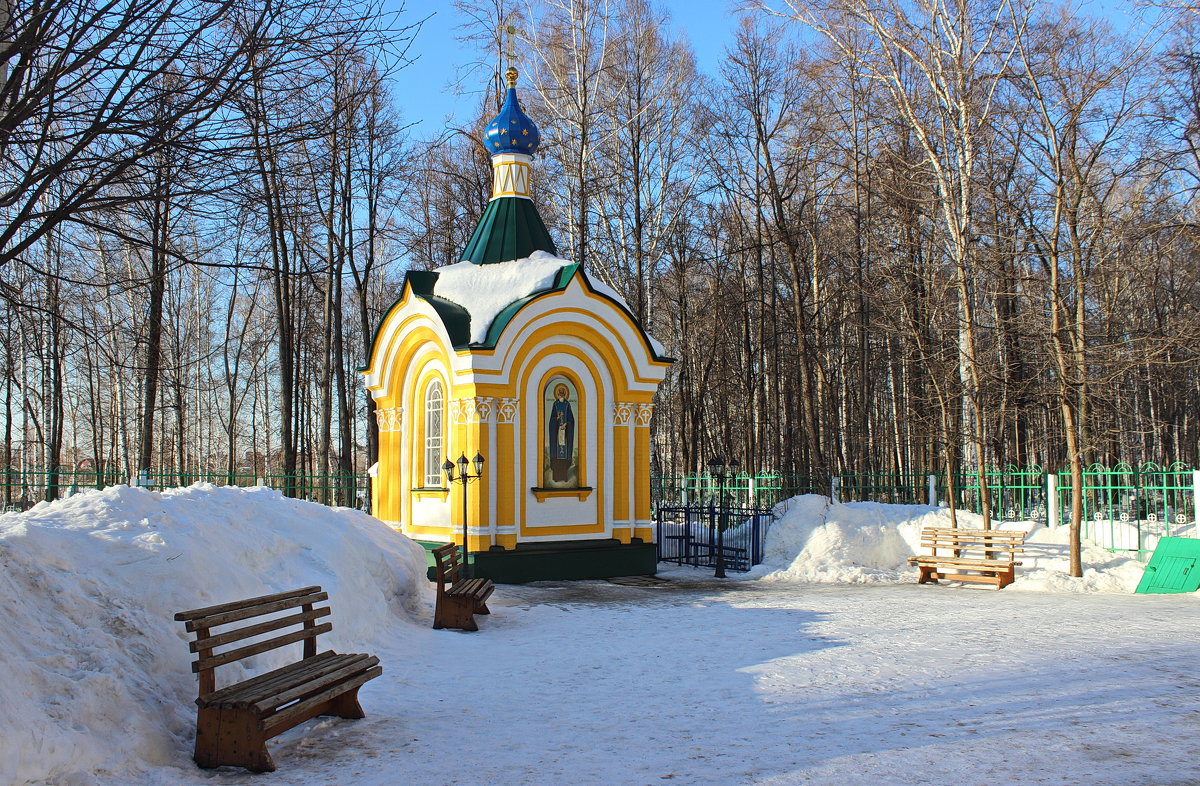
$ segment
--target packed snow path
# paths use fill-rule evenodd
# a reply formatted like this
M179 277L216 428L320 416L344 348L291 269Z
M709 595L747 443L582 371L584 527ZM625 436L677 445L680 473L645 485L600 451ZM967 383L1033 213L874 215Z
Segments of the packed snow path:
M671 571L671 584L646 589L594 582L499 587L477 634L402 625L380 655L386 674L362 689L365 721L324 720L296 729L271 743L280 771L270 776L250 776L231 769L218 770L220 783L491 784L910 784L914 782L1151 784L1200 784L1200 633L1196 597L1058 594L916 585L827 586L706 579L702 571ZM218 777L184 763L151 771L146 783L212 783Z

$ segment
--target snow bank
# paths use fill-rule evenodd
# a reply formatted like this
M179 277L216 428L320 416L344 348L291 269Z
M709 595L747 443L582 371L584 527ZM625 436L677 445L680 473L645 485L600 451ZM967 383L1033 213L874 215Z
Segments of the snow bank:
M543 251L534 251L530 257L504 262L480 265L467 261L437 268L438 278L434 288L434 295L462 306L470 313L471 335L470 340L473 344L483 342L493 321L505 307L534 293L551 287L559 270L570 262Z
M766 538L764 562L749 575L763 580L823 583L909 583L917 580L918 570L907 565L908 556L927 553L920 546L920 530L926 526L951 527L950 511L945 508L914 505L893 505L867 502L835 503L821 495L803 495L780 504ZM1143 563L1085 542L1083 551L1084 575L1080 578L1069 577L1068 528L1051 529L1028 522L993 523L998 528L1025 531L1027 535L1016 582L1007 590L1132 593L1143 575ZM957 511L958 525L969 529L982 527L981 517L971 512Z
M172 619L177 611L315 584L329 591L335 629L320 640L323 646L340 651L372 651L372 642L429 604L422 548L363 513L289 499L270 489L234 489L200 485L158 493L125 486L85 492L62 501L40 504L25 513L0 516L0 598L4 611L0 639L4 670L0 689L0 783L17 783L35 779L87 782L92 775L133 773L190 755L196 689L183 625ZM296 656L279 650L258 657L253 668L262 672ZM236 666L218 670L219 685L238 678Z

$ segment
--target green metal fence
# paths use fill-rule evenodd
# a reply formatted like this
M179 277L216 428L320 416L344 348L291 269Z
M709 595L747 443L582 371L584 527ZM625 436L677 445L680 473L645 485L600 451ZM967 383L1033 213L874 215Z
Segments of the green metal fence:
M928 473L871 473L869 474L843 474L836 479L838 498L841 502L856 501L869 501L896 504L928 504Z
M44 470L24 470L14 467L0 469L0 499L7 510L23 510L45 499L50 486L58 486L60 496L85 488L102 488L124 482L124 478L115 470L102 471L61 468L56 471Z
M1111 467L1095 464L1084 469L1082 488L1083 513L1082 536L1112 551L1135 553L1142 557L1154 549L1160 536L1197 537L1196 504L1196 472L1179 461L1165 466L1148 461L1135 467L1127 463L1119 463ZM1070 520L1072 483L1069 471L1061 471L1057 474L1059 523L1065 525Z
M798 494L816 493L835 497L841 502L864 501L898 504L929 504L931 476L936 500L949 499L947 479L944 473L910 472L906 473L850 473L837 476L769 473L753 475L742 474L725 480L726 494L739 504L769 507ZM1040 466L1023 467L1012 466L986 471L985 476L991 491L993 518L1014 520L1045 519L1045 474ZM713 476L701 474L681 476L652 475L652 499L655 504L684 505L704 502L713 495L718 483ZM961 472L955 475L953 486L956 506L979 513L982 507L978 472Z
M1004 521L1034 521L1047 524L1046 474L1040 466L1017 467L1013 464L1002 468L994 468L983 473L989 491L991 515L993 519ZM953 486L956 507L978 513L982 512L982 495L979 471L955 473ZM936 496L938 500L948 500L950 495L945 472L936 476Z
M329 474L297 473L289 475L281 473L267 474L182 471L165 469L144 474L132 480L134 484L153 489L184 487L201 481L220 486L251 487L261 485L278 490L290 496L326 504L369 509L367 477L350 474ZM0 497L7 510L23 510L47 498L51 487L56 485L60 498L88 488L103 488L131 481L117 470L99 471L64 468L54 472L47 470L23 470L11 467L0 471Z
M1109 467L1097 464L1085 468L1082 487L1084 507L1083 537L1105 548L1142 556L1153 550L1161 536L1199 537L1196 500L1200 482L1200 472L1179 462L1164 465L1148 462L1135 467L1124 462ZM929 504L932 498L943 504L953 496L957 508L978 514L983 511L979 471L958 472L948 484L945 473L865 473L836 476L763 474L738 476L725 481L726 494L736 503L770 507L796 494L819 493L846 501L870 501L904 504ZM999 521L1031 521L1051 526L1066 526L1070 519L1071 475L1066 469L1048 475L1040 466L1019 467L1011 465L983 472L990 494L992 519ZM702 503L713 497L717 480L707 475L653 476L652 487L655 505L682 505ZM1048 497L1053 480L1054 498Z

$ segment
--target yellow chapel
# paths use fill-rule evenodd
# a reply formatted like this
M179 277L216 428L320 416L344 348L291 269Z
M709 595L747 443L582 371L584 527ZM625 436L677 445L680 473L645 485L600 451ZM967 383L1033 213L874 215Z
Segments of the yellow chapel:
M379 324L364 372L366 386L375 403L380 451L371 503L374 515L415 540L430 544L467 541L477 575L508 582L556 578L585 578L654 573L655 565L650 496L650 425L654 396L672 360L639 323L618 293L560 256L531 198L531 162L541 139L536 126L521 109L516 96L516 71L509 69L507 98L499 114L488 126L483 139L493 157L493 195L459 262L429 271L409 271L400 296ZM474 457L483 462L480 477L468 484L448 481L445 464Z

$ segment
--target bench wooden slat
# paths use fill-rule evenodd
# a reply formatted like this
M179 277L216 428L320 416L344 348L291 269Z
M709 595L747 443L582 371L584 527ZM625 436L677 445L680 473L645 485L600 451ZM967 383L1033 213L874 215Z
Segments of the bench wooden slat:
M321 586L312 586L303 588L215 605L192 610L179 612L174 615L174 621L186 621L202 617L207 617L229 611L267 604L277 601L315 593L321 591Z
M489 579L475 578L456 582L451 588L447 590L447 593L453 596L462 595L476 595L484 593L490 593L493 587Z
M259 728L268 736L272 736L316 715L321 713L323 706L329 701L350 690L360 687L368 681L382 674L382 667L375 666L357 677L327 689L318 694L267 717L259 722Z
M270 695L260 697L246 704L249 709L260 714L271 711L312 693L313 689L323 689L329 686L343 682L349 677L366 671L379 663L378 657L362 654L340 655L338 661L330 663L318 673L310 674L302 684L295 685L283 690L272 691Z
M997 548L993 546L930 546L921 544L927 548L937 548L942 551L983 551L996 554L1004 554L1004 559L1014 558L1018 554L1025 554L1024 548Z
M1023 546L1023 540L1005 539L992 540L988 539L957 538L945 537L939 537L937 538L922 538L922 543L926 543L976 545L986 545L995 548L1014 548Z
M319 634L328 632L332 630L332 623L323 623L316 626L232 650L206 658L200 659L192 664L193 673L218 667L244 658L308 639L313 639Z
M938 571L933 574L939 579L942 579L967 582L972 582L994 584L998 587L1002 583L1003 577L999 576L986 576L975 574L961 574L945 573Z
M921 537L933 538L948 537L962 539L1007 540L1022 541L1026 533L1016 531L994 530L964 530L958 531L951 529L926 529L921 532Z
M962 557L941 557L931 556L925 557L909 557L909 565L925 564L964 565L976 565L986 568L1006 568L1011 565L1022 565L1020 561L996 560L978 559Z
M237 706L246 702L248 697L279 689L305 677L307 673L320 668L324 662L339 657L335 652L329 650L307 659L249 678L245 681L229 685L197 698L196 702L198 706Z
M295 662L222 689L196 700L199 706L245 707L257 699L301 683L312 675L336 667L336 661L343 657L329 650L321 655Z
M194 653L204 649L210 649L297 624L327 616L332 613L329 607L320 607L310 611L279 618L262 623L241 628L204 639L198 639L190 643L190 650Z
M938 535L937 538L927 535L921 540L931 542L934 544L991 544L999 547L1014 546L1025 546L1025 539L1015 538L952 538L948 535Z
M1025 539L1025 533L1017 529L972 529L948 527L925 527L920 530L920 534L932 533L948 535L965 535L975 539L981 537L986 538L1014 538Z
M188 632L195 632L200 629L211 628L259 616L305 605L309 605L328 600L328 594L324 592L316 592L277 600L252 606L243 607L187 620L185 626Z

